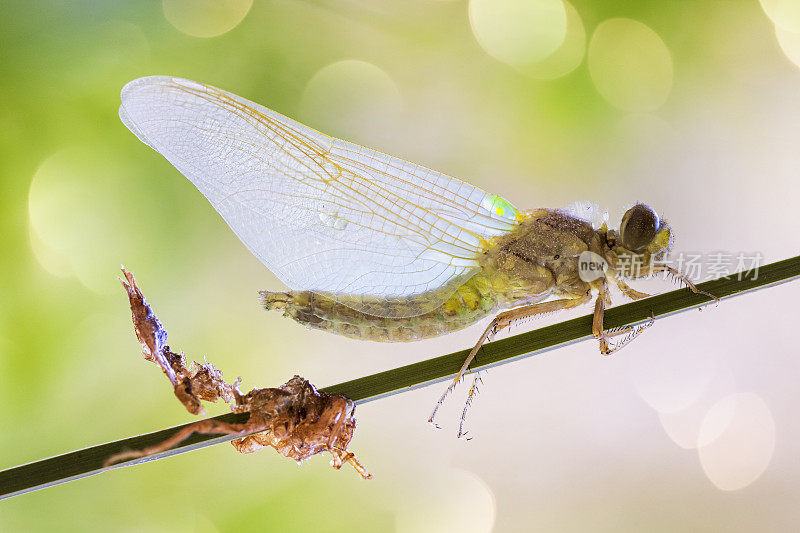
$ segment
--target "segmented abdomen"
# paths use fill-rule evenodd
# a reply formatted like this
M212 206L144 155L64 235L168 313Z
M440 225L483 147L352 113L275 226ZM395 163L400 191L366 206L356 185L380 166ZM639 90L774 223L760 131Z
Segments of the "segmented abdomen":
M497 306L496 299L480 276L475 276L457 289L455 293L439 307L430 312L412 317L392 318L369 315L332 300L308 291L273 292L261 291L262 301L266 309L283 310L284 315L306 326L353 338L386 342L409 341L437 336L463 328L484 317ZM409 304L413 304L413 298L409 298Z

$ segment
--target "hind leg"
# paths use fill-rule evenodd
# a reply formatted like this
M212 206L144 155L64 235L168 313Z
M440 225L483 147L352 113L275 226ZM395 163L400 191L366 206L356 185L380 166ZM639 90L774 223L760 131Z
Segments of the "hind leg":
M521 320L550 312L576 307L588 302L592 296L588 291L585 295L573 299L569 298L540 303L503 312L496 316L486 329L470 352L458 373L437 402L428 420L431 424L435 425L434 419L439 409L447 397L456 387L468 369L479 349L487 342L491 341L495 334L499 331ZM459 437L463 435L463 425L468 409L477 390L478 376L470 389L466 405L462 413L459 433Z

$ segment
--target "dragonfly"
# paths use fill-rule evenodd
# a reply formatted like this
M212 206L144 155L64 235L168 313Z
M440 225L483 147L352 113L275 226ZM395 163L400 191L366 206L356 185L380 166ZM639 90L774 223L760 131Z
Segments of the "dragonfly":
M437 402L428 422L433 423L438 409L468 371L480 348L500 331L529 318L590 303L594 298L593 333L604 355L620 349L653 322L606 331L603 326L604 309L611 304L609 286L614 283L631 300L649 296L630 287L625 281L666 271L697 292L701 292L685 276L664 261L674 240L671 228L652 208L640 202L626 210L618 229L608 229L608 217L590 204L580 202L566 209L543 208L520 210L503 198L440 172L321 133L256 103L210 85L176 77L152 76L133 80L122 88L119 114L123 123L143 142L161 154L202 193L247 248L291 290L260 292L262 304L308 327L357 339L392 342L429 338L462 329L482 319L492 317L458 373ZM459 425L459 437L481 375L476 372ZM636 263L637 269L622 268Z

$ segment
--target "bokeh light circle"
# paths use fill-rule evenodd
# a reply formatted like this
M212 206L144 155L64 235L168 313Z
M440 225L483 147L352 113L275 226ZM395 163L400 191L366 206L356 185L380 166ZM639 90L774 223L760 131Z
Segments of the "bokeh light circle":
M785 31L795 33L800 33L800 0L760 0L762 8L775 26Z
M797 33L785 30L775 24L775 35L780 46L786 57L793 63L798 66L800 66L800 32Z
M87 288L99 293L110 293L118 289L111 273L118 271L121 256L120 250L128 227L123 225L119 206L121 193L116 178L124 173L109 165L100 151L85 148L69 148L57 152L46 159L35 172L29 188L28 207L31 248L42 266L49 272L58 276L74 274Z
M722 398L708 411L701 427L699 439L706 444L697 448L701 464L707 476L719 489L729 491L741 489L751 484L763 474L770 462L774 453L776 434L774 418L769 408L761 397L754 393L737 393Z
M567 32L567 16L564 3L560 0L469 0L469 17L472 31L482 48L490 55L503 62L513 66L525 66L542 60L557 50L564 42Z
M629 374L641 398L656 411L660 413L674 413L688 408L699 399L713 378L716 371L717 362L712 358L690 348L674 354L653 353L631 360Z
M663 105L669 95L673 81L673 69L671 55L665 43L653 30L638 21L622 18L615 18L603 22L595 30L588 49L588 67L593 82L597 90L610 104L625 111L644 112L652 111Z
M162 5L165 18L178 30L188 35L203 38L215 37L224 34L236 27L246 16L252 5L252 0L163 0Z
M397 533L434 533L444 531L457 531L461 533L487 533L492 530L496 516L496 504L494 496L489 487L477 476L467 471L456 469L450 469L432 475L426 488L405 498L403 506L397 512L395 525Z
M701 437L701 429L709 409L722 397L732 394L736 391L736 382L733 372L723 364L717 371L699 398L684 409L666 412L659 411L659 419L665 432L674 443L684 449L694 449L709 444L720 435L711 428L707 428ZM719 423L720 432L724 430L726 426Z
M396 123L398 115L402 109L402 101L399 89L391 77L379 67L366 61L348 59L329 64L318 71L307 84L300 102L300 119L335 134L359 135L366 139L373 135L380 138L386 127Z
M560 47L551 54L542 60L532 64L518 67L521 72L535 79L550 80L558 78L567 74L577 68L582 62L586 47L586 32L580 15L570 3L565 0L563 2L566 11L567 23L565 37Z

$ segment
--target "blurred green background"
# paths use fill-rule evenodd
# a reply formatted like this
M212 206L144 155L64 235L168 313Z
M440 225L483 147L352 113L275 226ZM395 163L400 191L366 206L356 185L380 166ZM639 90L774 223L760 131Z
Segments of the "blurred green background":
M796 0L731 0L702 2L545 0L270 0L165 0L161 2L3 2L0 29L0 469L189 420L158 370L142 360L130 323L127 300L116 279L120 263L131 269L171 335L171 345L200 361L205 355L231 378L245 376L244 387L279 385L298 372L320 387L472 345L484 324L443 338L401 345L363 343L309 330L258 308L256 290L282 286L242 245L199 193L160 156L138 141L118 120L119 90L129 80L154 73L181 76L222 87L324 131L463 178L527 208L589 200L609 207L616 221L627 204L645 200L671 221L682 251L762 254L766 262L798 254L800 184L800 3ZM797 328L799 288L790 284L724 303L718 307L664 319L623 352L605 359L588 342L492 370L469 419L472 442L454 438L464 390L439 415L445 431L434 431L424 422L442 387L434 386L364 405L352 448L376 477L364 483L350 470L334 471L318 456L299 467L269 451L243 457L224 445L51 488L0 503L0 530L282 531L451 531L790 530L800 520L798 349L790 328ZM588 312L584 309L538 322L542 324Z

